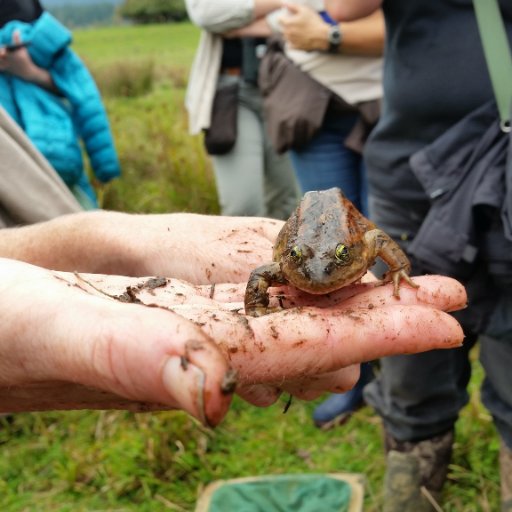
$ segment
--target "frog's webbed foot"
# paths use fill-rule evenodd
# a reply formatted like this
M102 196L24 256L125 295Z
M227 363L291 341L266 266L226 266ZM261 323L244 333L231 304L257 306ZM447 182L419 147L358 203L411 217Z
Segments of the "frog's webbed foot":
M386 284L392 281L393 285L393 294L396 298L400 298L399 290L402 279L409 285L414 288L419 288L419 285L413 282L407 271L404 269L400 269L395 271L389 271L383 276L382 284Z

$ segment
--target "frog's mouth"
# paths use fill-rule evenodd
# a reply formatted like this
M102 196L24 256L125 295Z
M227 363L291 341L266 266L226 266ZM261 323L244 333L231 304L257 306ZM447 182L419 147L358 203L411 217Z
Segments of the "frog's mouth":
M332 279L334 280L324 281L313 280L306 278L298 278L295 275L293 279L289 279L289 283L300 290L307 293L317 295L324 295L338 290L359 280L360 276L356 276L350 279L346 280Z

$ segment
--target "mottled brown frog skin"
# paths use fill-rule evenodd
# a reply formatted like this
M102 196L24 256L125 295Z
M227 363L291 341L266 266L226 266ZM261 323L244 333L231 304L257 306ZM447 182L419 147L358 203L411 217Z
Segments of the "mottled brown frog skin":
M358 281L372 265L378 255L390 267L382 282L393 282L394 288L393 295L399 297L400 280L404 280L413 287L417 287L409 277L410 263L403 251L391 238L360 213L337 187L324 191L313 191L305 194L298 207L283 227L277 237L273 252L273 262L259 267L252 272L249 278L245 295L245 309L247 314L254 316L266 315L269 301L268 288L273 285L290 284L303 291L313 294L326 294Z

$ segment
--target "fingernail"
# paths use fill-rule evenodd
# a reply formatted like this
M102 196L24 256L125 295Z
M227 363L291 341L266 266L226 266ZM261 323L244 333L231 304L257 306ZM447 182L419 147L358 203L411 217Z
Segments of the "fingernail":
M206 416L204 400L205 374L201 369L191 363L183 364L183 358L178 356L173 356L168 359L163 368L162 374L163 384L165 388L181 408L199 420L205 425L209 424Z

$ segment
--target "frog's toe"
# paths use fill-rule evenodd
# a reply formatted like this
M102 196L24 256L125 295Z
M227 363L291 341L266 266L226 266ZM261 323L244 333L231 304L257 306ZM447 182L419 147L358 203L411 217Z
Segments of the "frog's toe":
M419 285L413 281L409 275L405 271L401 271L401 278L407 282L411 287L415 288L419 288Z
M395 273L392 278L393 284L393 296L399 299L400 298L400 294L399 292L401 276L400 273Z
M400 298L400 294L399 291L402 279L409 285L414 288L419 288L419 285L414 282L405 270L400 270L392 273L390 277L387 282L392 281L393 283L393 294L396 298Z

